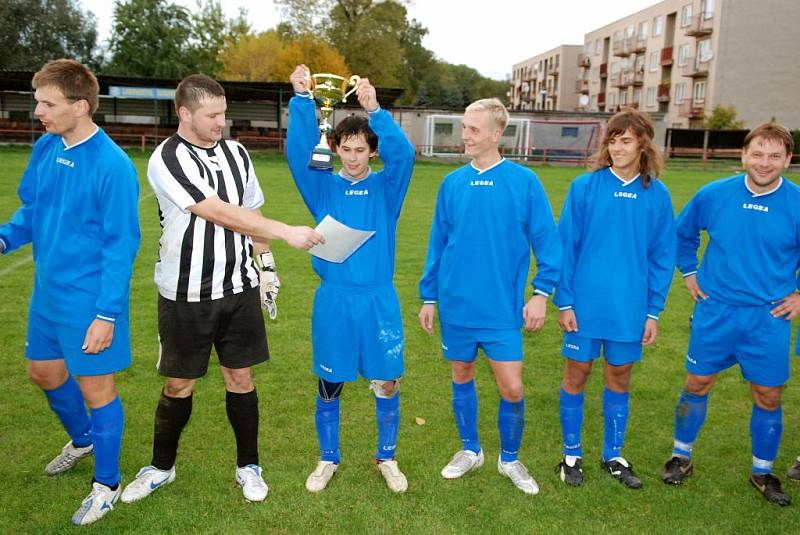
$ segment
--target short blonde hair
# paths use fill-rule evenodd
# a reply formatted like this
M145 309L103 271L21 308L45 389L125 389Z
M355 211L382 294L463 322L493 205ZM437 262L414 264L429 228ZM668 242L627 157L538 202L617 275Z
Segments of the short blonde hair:
M489 113L491 117L500 128L504 130L508 124L509 120L509 114L506 108L500 100L496 98L486 98L484 99L480 99L472 103L466 108L465 112L474 111L484 111Z

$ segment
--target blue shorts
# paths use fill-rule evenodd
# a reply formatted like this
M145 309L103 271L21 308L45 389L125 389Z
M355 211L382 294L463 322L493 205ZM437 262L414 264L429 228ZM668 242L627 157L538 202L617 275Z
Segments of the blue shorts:
M563 335L562 356L572 360L583 362L589 362L599 358L601 351L608 364L615 366L620 366L638 362L642 359L642 342L622 342L603 339L582 337L573 332L565 332Z
M791 331L791 322L781 318L774 318L769 312L775 305L733 306L709 298L695 304L685 367L689 373L702 376L713 375L738 363L746 380L754 384L771 387L784 385L789 377L789 366Z
M313 374L330 382L342 382L355 381L359 374L368 380L395 380L404 374L404 334L399 302L395 289L391 286L368 288L343 287L324 282L316 291L314 300L312 322Z
M519 329L488 329L457 326L440 322L443 353L446 359L453 361L473 362L477 356L478 348L482 348L487 358L497 361L523 361L522 335Z
M30 360L40 361L47 360L64 360L67 369L71 374L79 376L92 376L109 374L128 368L131 363L131 354L129 320L127 315L118 317L114 329L112 344L106 349L96 354L85 354L82 349L89 324L84 328L69 327L53 322L32 310L29 314L25 356Z

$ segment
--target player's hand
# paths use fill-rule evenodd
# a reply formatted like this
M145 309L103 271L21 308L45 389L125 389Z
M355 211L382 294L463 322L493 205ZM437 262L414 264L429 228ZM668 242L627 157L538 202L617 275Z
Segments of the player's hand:
M535 294L524 307L522 312L523 314L524 325L526 330L535 332L541 329L545 323L547 298L539 294Z
M780 304L771 310L771 314L776 318L783 317L785 320L790 321L796 317L800 316L800 293L795 292L780 301Z
M114 331L114 323L99 319L95 319L91 324L88 329L81 349L87 354L96 354L108 348L112 343Z
M693 300L697 302L702 299L703 300L708 298L708 295L703 292L700 288L697 282L696 273L688 276L684 277L684 282Z
M306 226L289 226L284 239L292 248L307 250L320 243L325 243L325 239L323 235L311 228Z
M559 316L559 325L564 332L578 332L578 326L577 319L573 309L568 309L560 311Z
M367 78L361 78L356 85L356 95L361 106L368 112L376 111L379 107L375 88L371 84Z
M645 323L644 327L644 331L642 341L642 345L647 346L651 345L655 340L658 334L658 321L651 318L648 318Z
M311 85L310 70L306 65L302 64L297 66L291 75L289 80L292 85L295 92L302 93L309 91Z
M280 286L280 281L276 271L276 267L272 251L265 251L255 256L256 264L259 270L259 284L261 308L267 311L269 317L273 320L277 318L277 308L276 301Z
M432 335L433 333L433 322L435 315L435 304L423 304L418 315L421 327L427 334Z

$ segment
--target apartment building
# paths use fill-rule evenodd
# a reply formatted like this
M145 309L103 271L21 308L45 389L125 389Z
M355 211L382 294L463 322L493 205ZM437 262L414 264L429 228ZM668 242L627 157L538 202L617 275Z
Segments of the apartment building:
M800 25L800 0L666 0L585 34L584 45L578 56L575 90L586 104L577 108L587 111L613 112L627 106L635 106L644 111L665 113L665 125L675 127L700 127L704 118L716 105L732 105L748 128L774 118L792 128L800 128L800 109L796 84L800 78L800 62L796 61L797 30ZM512 82L512 94L518 82L516 77Z
M528 59L513 66L512 82L509 98L511 108L517 110L556 110L573 111L578 107L579 95L575 90L575 83L578 72L576 68L577 58L583 47L579 45L563 45Z

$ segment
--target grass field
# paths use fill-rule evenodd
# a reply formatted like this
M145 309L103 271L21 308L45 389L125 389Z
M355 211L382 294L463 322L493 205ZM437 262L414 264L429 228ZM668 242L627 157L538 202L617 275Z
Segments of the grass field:
M797 504L786 509L770 505L750 487L749 389L736 368L722 374L712 395L708 419L695 450L696 475L682 488L667 487L659 479L660 468L671 450L673 410L682 382L691 302L677 275L661 323L661 336L634 371L631 411L625 454L644 481L643 491L630 491L600 472L598 462L602 446L601 373L593 375L587 388L584 436L586 484L576 489L563 486L553 469L561 456L558 392L563 367L555 309L551 308L544 332L525 335L526 429L520 456L542 487L538 497L525 496L497 474L496 389L485 359L479 365L480 431L487 454L487 466L459 481L444 481L438 471L459 446L451 411L449 368L440 355L438 338L425 336L418 327L416 286L421 273L436 193L441 177L454 167L446 164L418 164L399 225L396 280L406 327L406 375L402 386L401 425L398 459L410 482L407 495L391 496L374 467L375 429L372 397L365 381L345 386L342 407L342 467L327 490L317 496L306 493L303 482L318 458L313 416L316 383L310 371L310 317L312 297L317 281L306 254L277 243L274 248L282 281L278 321L268 323L272 360L255 369L261 404L261 461L271 493L264 504L246 504L234 482L235 444L225 414L224 387L215 362L196 388L193 416L182 438L177 464L178 480L143 502L122 505L96 525L81 530L87 533L572 533L600 532L695 533L780 533L794 531L800 522L800 487L784 481ZM59 478L46 478L42 469L67 439L41 393L26 380L23 351L33 268L30 247L0 259L0 446L6 460L0 464L0 533L47 533L72 531L68 519L88 491L92 470L91 460ZM133 151L132 156L140 173L142 242L135 269L131 301L134 365L117 379L127 417L122 456L123 484L150 460L154 410L163 381L157 374L156 291L152 277L159 235L157 207L145 177L147 156ZM254 160L266 196L265 215L296 224L312 224L281 158L260 156ZM0 221L5 222L18 205L16 189L30 149L4 148L0 150ZM791 381L784 398L784 436L775 471L782 475L800 449L800 394ZM677 211L703 183L732 172L667 171L664 175ZM557 213L572 177L580 171L574 168L536 167ZM427 420L417 426L415 416Z

